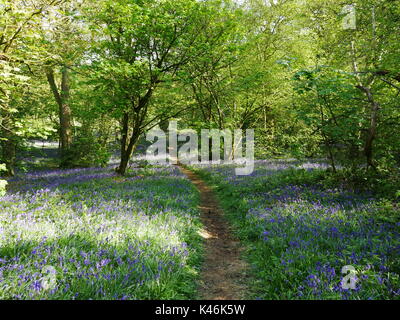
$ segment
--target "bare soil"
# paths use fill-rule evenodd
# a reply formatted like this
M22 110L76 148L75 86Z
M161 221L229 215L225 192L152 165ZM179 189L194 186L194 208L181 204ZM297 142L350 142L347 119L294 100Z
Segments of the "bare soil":
M201 273L201 278L199 292L200 299L209 300L236 300L245 299L247 290L246 284L248 265L241 258L242 249L238 240L232 235L232 231L227 221L225 220L223 211L220 206L216 197L210 187L192 171L180 166L181 171L188 176L188 177L200 192L200 203L199 208L201 212L201 217L204 227L200 234L204 238L205 244L205 259Z

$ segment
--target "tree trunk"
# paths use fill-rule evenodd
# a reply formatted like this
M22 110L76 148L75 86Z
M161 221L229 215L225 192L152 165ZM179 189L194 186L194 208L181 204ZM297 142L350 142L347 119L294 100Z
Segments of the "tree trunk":
M119 167L116 170L117 173L121 175L125 175L130 159L136 147L139 140L140 136L144 130L142 126L145 120L148 111L147 107L154 90L154 86L157 81L157 78L152 78L152 82L145 95L139 98L136 106L136 100L134 96L131 97L132 108L133 114L132 127L132 131L131 135L128 140L129 126L129 113L127 112L124 113L122 121L122 128L121 132L122 136L121 143L121 159Z
M125 151L122 155L121 153L121 158L120 163L116 171L117 173L121 175L125 175L129 162L129 156Z
M376 168L373 159L373 144L376 137L377 132L378 118L380 107L379 103L376 102L374 98L370 88L363 86L358 86L366 95L371 107L370 108L371 115L370 116L370 126L367 131L367 134L365 142L364 150L364 154L366 158L368 168L369 167Z
M136 147L140 135L133 134L130 138L130 142L128 146L125 150L121 150L121 158L120 163L117 169L116 170L117 173L121 175L125 175L129 162Z
M61 94L62 102L59 113L60 113L61 140L61 146L64 151L68 150L72 143L72 118L70 104L70 86L69 71L65 66L62 71Z
M49 84L59 108L59 117L60 129L59 134L61 157L61 166L68 165L67 155L68 157L68 151L71 146L73 140L72 133L72 118L71 109L69 104L70 96L70 85L69 72L67 67L62 67L61 92L59 90L56 84L53 69L49 67L46 71L46 73Z
M332 169L335 174L337 172L335 163L335 159L333 154L332 149L329 143L330 142L326 142L326 146L328 150L329 157L331 164ZM327 139L326 137L325 139Z
M140 130L134 129L131 135L128 140L129 126L129 114L125 112L122 121L122 126L121 133L122 137L121 142L121 158L120 163L116 171L119 175L125 175L131 157L139 139L140 135Z
M119 167L115 171L121 175L124 175L126 171L129 161L130 160L126 157L127 143L128 139L129 121L129 115L126 111L123 116L122 122L121 125L122 125L121 132L121 147L120 154L121 158Z

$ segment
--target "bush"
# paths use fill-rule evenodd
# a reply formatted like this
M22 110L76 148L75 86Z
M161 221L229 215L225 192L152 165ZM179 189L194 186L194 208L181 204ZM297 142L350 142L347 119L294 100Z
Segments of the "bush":
M74 142L69 151L67 156L62 158L63 167L105 167L108 163L112 153L108 150L107 143L103 143L97 139L94 135L88 134L76 137Z
M3 180L0 180L0 196L4 196L6 193L6 191L7 181Z
M4 196L6 192L7 181L3 180L0 179L0 196ZM4 164L0 164L0 174L2 171L6 171L6 168Z
M141 160L135 160L131 161L131 167L134 168L144 168L151 167L151 165L148 161L144 159L139 159Z

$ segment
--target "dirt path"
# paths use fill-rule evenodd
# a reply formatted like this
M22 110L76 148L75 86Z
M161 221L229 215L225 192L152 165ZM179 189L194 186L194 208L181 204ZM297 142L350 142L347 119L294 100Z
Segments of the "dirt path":
M201 283L199 291L199 295L201 299L210 300L237 300L244 299L247 289L245 285L245 281L247 277L247 264L240 259L242 249L239 244L239 241L232 236L232 232L228 224L223 216L223 212L219 205L213 192L197 175L184 167L180 167L181 171L188 176L188 177L200 192L200 203L201 217L205 230L201 231L201 235L205 240L205 259L201 275Z

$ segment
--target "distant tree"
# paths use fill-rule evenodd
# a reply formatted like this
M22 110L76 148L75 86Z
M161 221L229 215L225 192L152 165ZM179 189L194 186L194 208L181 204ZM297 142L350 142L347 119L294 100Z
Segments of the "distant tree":
M85 52L88 46L86 35L85 25L81 19L81 13L84 2L80 1L68 1L60 4L50 10L43 21L42 32L40 46L44 55L43 60L45 74L50 88L58 107L59 125L60 157L60 166L65 167L70 165L70 161L69 150L73 142L73 129L71 91L71 73L73 73L73 69L78 67ZM58 73L60 80L57 80Z
M184 67L191 61L205 56L224 40L224 35L229 29L229 8L218 1L199 2L194 0L138 1L125 0L111 1L107 0L99 2L99 7L93 7L89 14L91 27L98 39L92 58L92 66L98 81L97 89L100 89L110 97L112 111L120 118L121 134L121 160L117 172L121 175L125 174L130 158L141 136L146 128L171 116L178 115L181 111L167 108L159 112L153 112L151 102L154 93L164 84L180 80L188 75L183 72Z
M63 1L57 0L39 0L31 1L28 7L26 1L15 0L11 1L7 0L0 0L0 71L1 75L0 82L0 119L1 133L2 159L6 166L6 175L12 176L14 173L17 141L19 136L23 135L23 127L22 123L24 120L20 112L22 107L17 99L26 86L31 72L29 64L35 59L32 55L30 50L38 31L41 17L46 9Z

